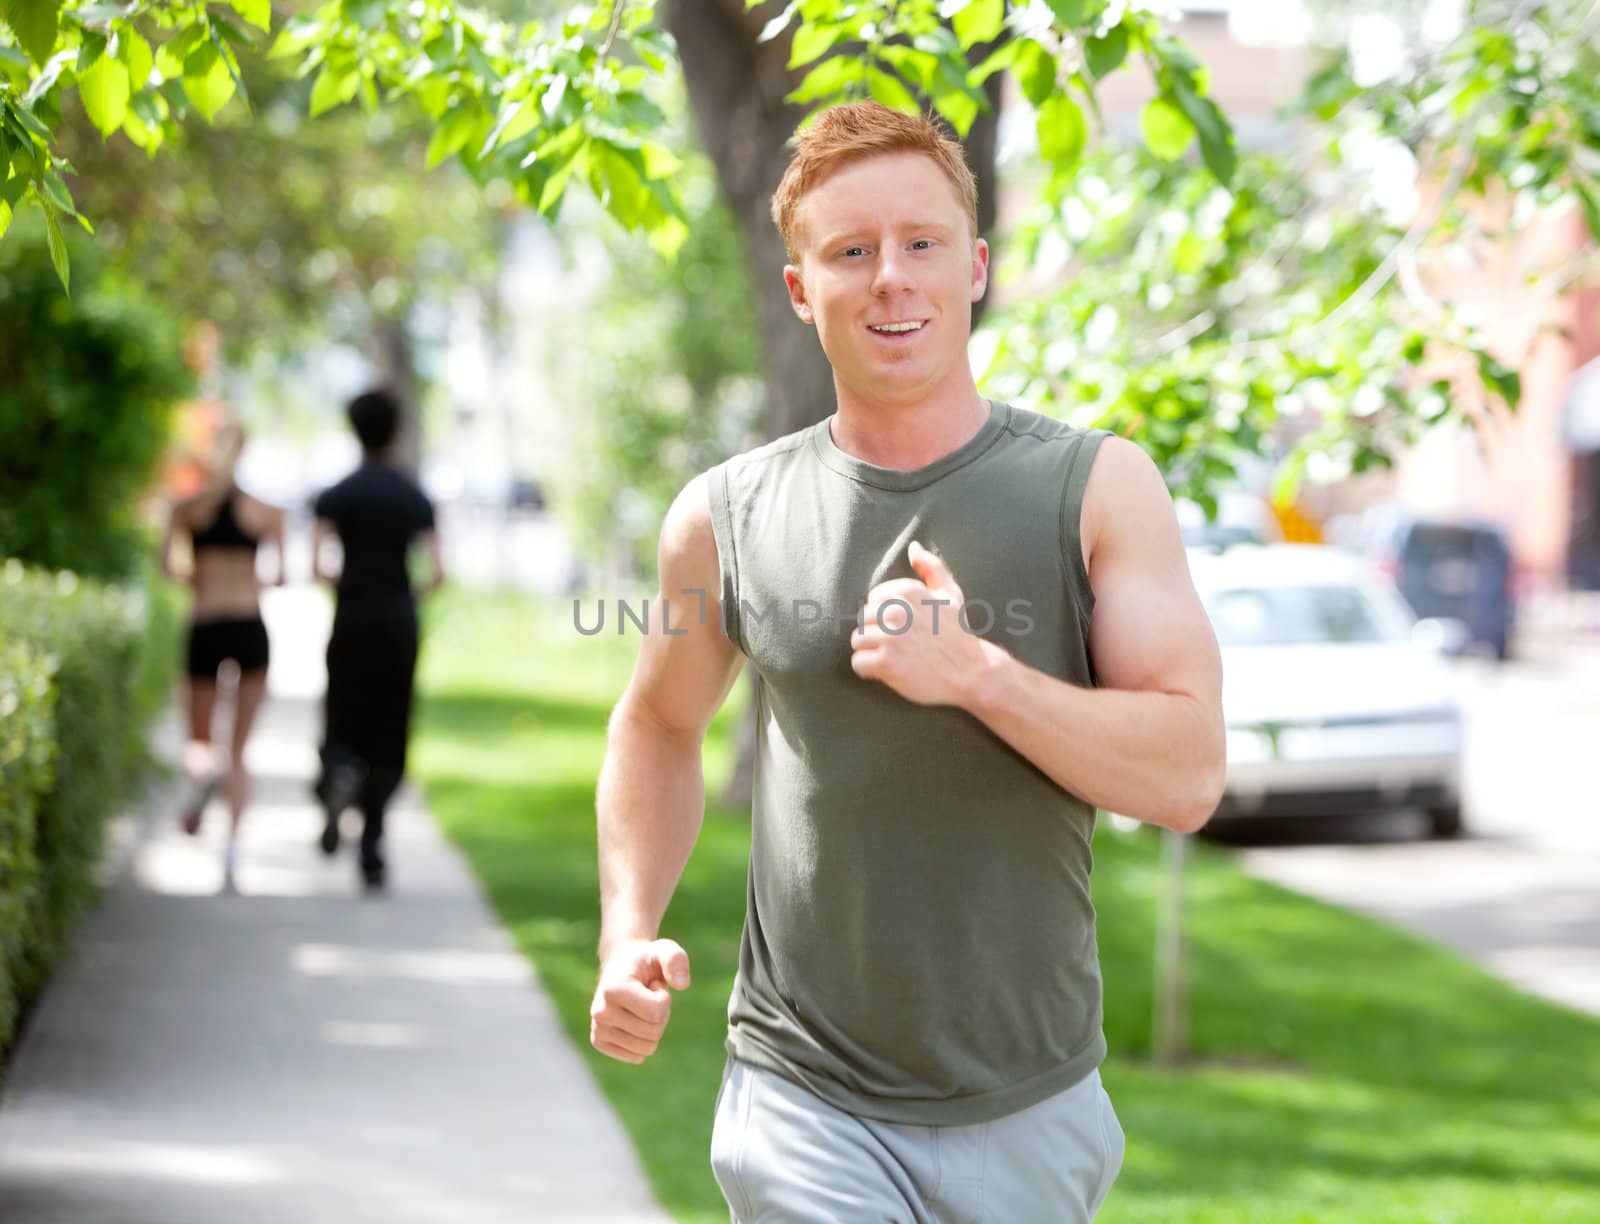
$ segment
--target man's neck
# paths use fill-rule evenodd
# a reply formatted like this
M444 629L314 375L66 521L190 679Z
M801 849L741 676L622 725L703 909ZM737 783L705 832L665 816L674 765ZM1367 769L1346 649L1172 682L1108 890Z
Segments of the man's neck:
M990 404L978 394L974 384L969 379L963 384L908 404L867 400L836 384L838 410L829 423L832 441L844 452L867 463L890 470L911 471L933 463L959 449L978 433L990 416Z

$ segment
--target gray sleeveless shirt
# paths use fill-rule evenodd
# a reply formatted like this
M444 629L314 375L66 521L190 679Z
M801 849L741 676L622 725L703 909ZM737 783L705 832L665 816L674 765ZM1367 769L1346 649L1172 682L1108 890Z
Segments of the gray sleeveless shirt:
M729 1008L729 1051L861 1116L909 1124L966 1125L1014 1113L1073 1085L1104 1059L1100 983L1089 882L1094 814L964 710L917 705L851 671L849 635L868 589L890 578L913 577L906 546L914 538L944 557L967 598L967 625L1034 668L1077 685L1093 684L1086 638L1092 599L1079 540L1079 510L1100 434L996 403L972 440L925 468L901 472L868 465L835 446L826 421L728 461L710 472L708 492L720 566L725 629L760 671L752 848L740 965ZM914 616L938 616L938 632L962 632L948 609L924 606Z

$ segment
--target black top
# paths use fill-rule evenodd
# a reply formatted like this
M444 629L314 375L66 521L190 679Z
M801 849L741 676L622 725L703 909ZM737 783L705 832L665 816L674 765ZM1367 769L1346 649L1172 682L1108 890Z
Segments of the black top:
M213 548L244 548L254 553L258 545L258 537L252 536L243 531L234 513L233 507L237 494L237 489L230 489L221 502L211 522L204 528L193 532L191 537L194 550Z
M343 567L337 586L340 603L385 603L412 598L406 561L409 547L419 533L433 529L435 521L433 504L410 477L391 466L367 462L337 484L321 493L313 503L314 514L334 525L343 547Z

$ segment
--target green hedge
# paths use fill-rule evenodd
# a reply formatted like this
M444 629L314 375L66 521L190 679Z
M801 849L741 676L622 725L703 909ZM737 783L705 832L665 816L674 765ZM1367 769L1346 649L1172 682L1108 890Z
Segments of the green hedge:
M133 587L109 586L65 574L41 574L13 560L0 563L0 709L4 729L0 738L0 1050L10 1042L17 1016L42 984L65 945L75 921L91 898L107 819L127 797L149 759L145 735L148 723L170 692L179 632L177 603L169 590L152 581Z
M194 379L179 359L178 327L167 310L137 286L110 271L95 244L72 242L73 294L62 293L42 232L25 220L0 243L0 507L0 554L40 566L119 582L134 577L147 546L137 506L169 441L174 402L191 391Z
M39 871L35 849L37 814L40 798L51 789L55 748L55 691L51 683L52 663L21 640L0 642L0 1051L8 1045L13 1034L20 1004L21 982L31 943L32 911L37 896Z

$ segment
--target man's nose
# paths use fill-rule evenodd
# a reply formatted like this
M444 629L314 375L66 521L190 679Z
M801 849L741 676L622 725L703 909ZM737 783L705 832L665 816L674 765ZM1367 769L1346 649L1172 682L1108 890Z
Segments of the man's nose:
M897 250L885 249L879 255L875 263L872 289L874 293L885 296L908 291L913 287L909 266L903 254Z

